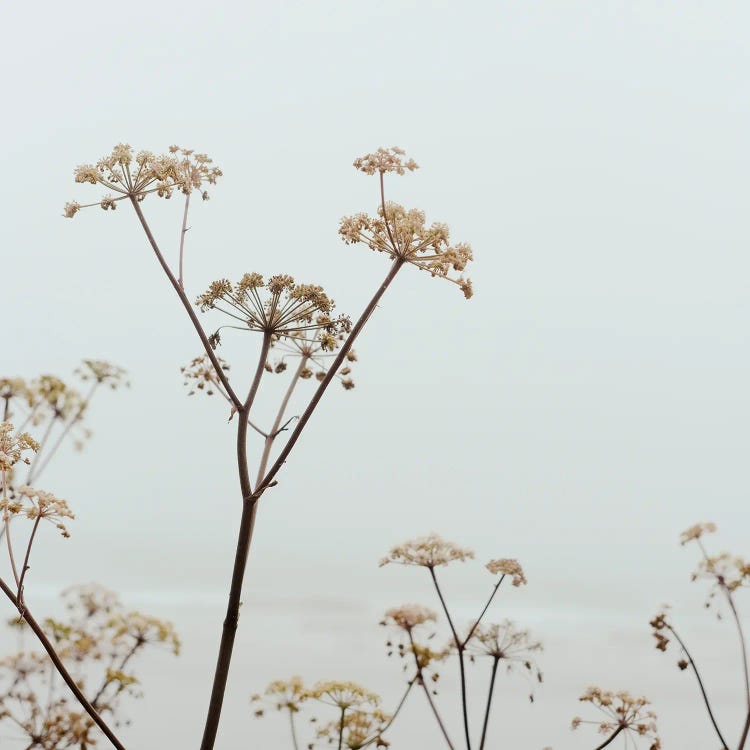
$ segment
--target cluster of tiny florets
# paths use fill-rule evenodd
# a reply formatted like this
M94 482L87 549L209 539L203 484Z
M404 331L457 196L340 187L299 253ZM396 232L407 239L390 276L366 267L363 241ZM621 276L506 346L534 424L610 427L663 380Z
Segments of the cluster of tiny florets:
M359 709L369 706L379 706L381 698L375 693L368 690L357 683L349 681L320 681L305 693L308 698L318 700L341 709L355 708Z
M704 535L710 533L715 533L717 529L716 524L712 522L696 523L684 531L680 534L680 544L685 545L691 541L697 541Z
M398 607L388 609L385 613L385 617L381 624L386 625L393 625L409 632L419 625L430 622L435 622L437 618L437 614L432 610L419 604L406 604Z
M29 465L30 460L27 454L39 450L39 444L26 432L14 433L14 426L8 421L0 423L0 472L9 472L15 464L21 462Z
M512 584L516 587L527 584L527 580L520 564L517 559L503 558L492 560L486 564L486 568L494 575L500 574L504 576L508 575L512 576Z
M396 203L390 202L378 208L377 216L373 217L363 213L342 218L338 232L346 244L361 243L376 251L386 253L391 259L409 263L435 276L446 279L459 286L467 299L473 294L471 281L461 276L455 278L450 275L451 271L462 272L473 258L471 247L465 243L450 244L447 224L435 223L427 226L424 212L416 209L408 210Z
M204 200L208 199L208 193L204 188L206 184L213 185L222 174L221 170L212 165L212 160L206 155L172 145L167 155L157 155L148 151L134 152L129 144L118 144L111 153L94 164L87 164L77 167L74 174L76 183L99 184L112 191L97 202L83 205L75 201L65 204L63 215L67 218L72 218L83 208L98 205L105 210L115 210L119 201L129 198L141 201L149 194L154 193L163 198L170 198L176 189L187 196L194 190L199 190Z
M644 738L651 742L648 750L660 750L661 744L657 731L656 715L649 707L651 702L643 697L634 697L625 691L615 692L603 690L597 687L592 687L587 689L581 697L579 701L590 703L602 712L605 716L604 720L596 721L585 720L579 717L574 718L572 722L572 728L576 729L583 724L591 724L597 726L600 733L605 734L612 734L616 731L626 732L632 736Z
M180 369L184 379L184 385L190 389L187 395L194 395L196 391L200 391L210 396L216 391L228 399L213 363L207 355L204 354L195 358L187 365ZM217 361L223 372L228 372L231 366L218 356Z
M286 358L299 359L299 377L305 381L314 377L319 383L329 374L327 361L337 356L337 351L346 338L346 332L332 333L324 329L309 330L295 331L286 336L275 337L272 343L272 350L279 352L281 356L275 363L267 362L265 366L266 372L283 373L288 369ZM351 376L352 364L358 360L354 350L349 350L346 355L344 365L337 371L336 376L345 390L352 390L356 385Z
M336 335L351 330L351 321L346 317L331 318L334 303L324 292L321 286L306 284L297 284L292 276L284 275L271 276L266 282L259 273L247 273L234 285L227 278L212 282L207 291L197 298L196 304L203 311L217 309L250 330L260 331L277 337L303 331L315 331Z
M404 150L398 147L384 148L380 147L374 152L355 159L352 166L368 175L390 173L402 175L407 171L413 171L418 168L418 164L412 159L406 159Z
M381 566L391 563L420 566L432 569L438 566L445 565L453 561L463 561L474 558L474 552L468 549L459 546L442 538L437 534L433 533L427 536L414 539L392 548L386 557L379 562Z
M112 390L116 390L120 387L129 386L126 370L123 368L103 360L84 359L81 366L75 372L82 381L94 381L99 384L103 384L107 386Z
M23 516L32 520L46 520L54 524L65 538L70 536L64 522L75 518L67 502L48 492L25 485L14 489L9 497L0 498L0 510L10 516Z

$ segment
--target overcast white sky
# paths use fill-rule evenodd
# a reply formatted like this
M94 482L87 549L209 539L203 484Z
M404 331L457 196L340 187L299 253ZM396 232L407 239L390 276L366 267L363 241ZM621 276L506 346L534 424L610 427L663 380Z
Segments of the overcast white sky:
M741 687L728 627L702 615L703 592L686 583L695 558L676 544L680 530L698 520L714 519L721 529L716 544L741 553L746 537L749 348L747 185L749 116L746 2L625 1L425 2L132 3L5 4L0 26L5 112L1 275L6 305L2 374L70 373L81 357L109 358L130 370L132 390L101 397L90 415L96 438L83 455L63 454L46 476L48 488L69 499L79 516L69 543L47 538L37 557L28 593L44 609L49 594L71 583L99 579L135 605L172 618L187 640L183 658L149 663L146 700L133 708L129 748L196 746L224 607L239 511L231 426L220 402L186 398L178 369L200 351L192 329L129 211L89 211L68 222L60 216L66 200L97 199L98 189L72 184L72 168L100 157L118 141L157 151L175 143L208 152L227 176L191 214L186 279L191 296L217 277L283 272L327 287L343 311L357 315L388 268L384 258L340 242L335 231L341 215L377 207L376 182L352 170L351 159L381 145L401 145L423 166L416 174L391 180L390 196L450 224L454 238L473 244L475 298L466 302L456 288L409 269L399 277L360 340L355 391L332 390L261 507L220 749L284 747L281 725L252 722L246 698L276 676L358 678L393 699L398 693L399 668L381 658L381 607L411 599L433 604L426 582L409 570L377 570L376 561L394 542L434 530L478 550L479 558L518 556L528 572L529 589L507 591L495 614L527 622L548 647L541 661L548 680L532 708L507 684L507 705L498 711L494 747L573 749L593 744L567 730L580 690L592 683L647 693L660 711L666 749L713 743L692 682L652 649L647 621L661 601L673 601L715 678L720 713L739 727ZM170 258L175 259L182 203L144 203ZM479 565L449 575L466 619L488 583ZM436 747L416 700L392 747ZM252 364L257 338L237 334L223 350L237 377ZM278 389L270 386L259 417L269 414Z

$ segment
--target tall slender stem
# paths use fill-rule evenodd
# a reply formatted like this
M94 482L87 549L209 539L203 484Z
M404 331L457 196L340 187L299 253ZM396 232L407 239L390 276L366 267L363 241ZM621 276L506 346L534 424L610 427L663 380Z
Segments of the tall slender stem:
M295 724L294 719L294 711L290 707L289 714L290 726L294 750L299 750Z
M239 479L242 496L242 512L226 614L223 625L209 706L200 750L211 750L214 746L218 729L239 618L242 588L257 511L257 494L253 494L248 468L246 447L248 426L248 414L256 395L263 372L271 339L270 333L265 333L256 371L247 396L239 411L237 438L237 455Z
M338 750L341 750L343 744L344 724L346 708L342 708L341 713L339 725L339 735Z
M467 693L464 654L466 642L460 640L441 590L433 567L429 567L429 571L444 612L448 621L457 649L459 664L461 688L462 708L464 728L467 750L471 750L471 743L469 725Z
M742 652L743 672L745 688L746 705L749 713L750 711L750 676L748 670L748 660L746 642L741 622L731 592L724 583L723 586L726 596L733 615L738 632Z
M184 250L185 237L188 230L187 225L188 212L191 193L189 191L186 195L182 225L180 237L179 252L179 262L178 281L181 288L184 288L183 266Z
M268 487L285 462L322 397L357 338L362 329L376 308L378 303L405 261L399 258L394 261L385 279L382 283L358 320L344 343L340 349L325 377L321 382L307 407L301 416L290 436L270 470L256 488L256 495L260 496Z
M745 746L749 730L750 732L750 711L748 711L745 722L742 735L738 746L738 750L743 750Z
M666 623L666 626L680 645L688 660L697 680L705 706L714 729L722 745L722 750L728 750L728 746L719 728L713 713L710 702L697 666L693 659L691 654L684 642L680 637L676 630L670 625Z
M15 595L5 582L0 577L0 588L10 600L34 633L49 656L58 672L92 720L101 730L117 750L125 750L125 748L96 710L86 698L60 659L53 646L38 623L25 606Z
M495 681L499 663L499 658L495 656L493 664L485 713L481 738L479 748L479 750L483 750L485 743L493 695Z
M29 560L32 547L42 516L40 514L35 520L29 540L24 558L18 583L18 598L23 604L23 584L25 579L26 573L29 568Z
M175 277L161 252L142 211L139 203L136 197L131 194L130 199L146 235L159 262L187 312L194 327L214 368L217 375L236 409L241 409L242 403L231 386L227 377L216 356L200 323L193 307L179 282Z

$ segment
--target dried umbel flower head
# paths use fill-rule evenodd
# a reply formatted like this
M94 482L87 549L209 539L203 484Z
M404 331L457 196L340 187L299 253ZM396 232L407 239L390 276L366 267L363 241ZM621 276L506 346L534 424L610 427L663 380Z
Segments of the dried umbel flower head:
M41 417L43 410L49 411L53 418L64 421L69 418L82 419L86 405L85 400L78 391L67 385L58 377L51 375L42 375L33 382L33 407Z
M441 223L426 225L424 212L416 209L408 210L396 203L388 202L379 207L376 218L363 213L342 218L338 232L346 244L363 244L375 251L382 252L392 259L408 263L437 277L444 278L459 286L467 299L473 295L471 281L460 276L454 278L449 274L453 271L462 273L473 258L470 246L464 243L450 244L448 225Z
M463 561L474 558L474 552L446 540L435 533L426 536L414 539L392 548L386 557L382 558L380 562L381 567L390 563L419 566L430 569L447 564L453 561Z
M528 675L533 675L538 682L542 682L542 674L534 659L534 654L542 651L543 647L540 641L532 639L529 631L520 629L511 621L506 619L500 623L485 625L478 625L473 632L468 644L473 652L491 657L505 665L508 672L521 670Z
M512 576L512 584L516 587L527 584L527 580L520 564L516 559L504 558L491 560L485 566L491 574L495 575L499 574L503 576L508 575Z
M750 564L743 558L727 552L723 552L712 556L707 555L699 562L698 567L691 577L693 581L707 579L715 583L715 589L733 592L747 582L750 577ZM714 589L709 595L709 602L705 605L708 607L715 594Z
M596 725L601 734L609 735L624 733L632 739L641 738L649 742L649 750L660 750L661 744L657 731L656 714L649 708L650 703L645 697L633 697L626 691L614 692L603 690L597 687L589 687L580 698L580 701L591 703L604 714L604 720L585 720L579 717L573 719L571 728L576 729L583 724Z
M273 366L268 362L266 368L268 372L283 373L288 369L286 358L298 359L300 371L299 376L303 379L310 379L314 376L319 381L324 379L328 371L327 360L335 358L337 350L346 339L346 335L342 332L336 335L327 331L318 329L293 332L287 336L275 338L271 347L281 353L281 357ZM358 361L354 349L347 353L344 366L338 370L337 375L344 389L349 390L354 389L354 382L351 376L351 363ZM315 373L311 366L319 368Z
M128 387L129 383L127 379L127 374L125 369L103 360L84 359L80 367L75 371L82 381L92 381L98 384L103 384L107 386L112 390L116 390L123 386Z
M387 747L388 743L381 739L381 735L386 729L391 716L377 708L370 710L359 710L346 713L344 717L334 719L319 728L317 732L318 739L326 740L330 744L338 744L339 747L351 750L359 750L376 742L378 747Z
M271 276L267 281L258 273L247 273L234 285L226 279L213 282L205 293L197 298L196 303L202 311L216 309L242 324L242 327L276 337L286 336L303 331L315 331L336 336L351 329L351 321L346 317L331 318L335 303L324 293L322 287L308 284L297 284L291 276L285 275Z
M4 473L10 471L15 464L20 462L27 464L31 463L27 453L39 451L39 444L27 433L23 432L16 434L14 431L14 426L8 421L0 423L0 472Z
M30 407L33 402L33 391L23 378L17 377L10 377L8 378L0 378L0 399L4 400L3 410L9 417L12 416L12 402L16 401L21 405L26 408Z
M206 183L213 185L222 174L221 170L211 165L212 161L208 156L175 146L170 147L168 155L156 155L147 151L141 151L135 154L129 144L117 144L110 155L101 159L94 165L88 164L80 166L75 170L75 182L80 183L100 184L115 194L106 194L99 202L82 205L75 201L66 204L63 215L67 218L72 218L83 208L97 205L106 210L115 210L119 201L129 198L141 201L149 194L156 193L159 197L170 198L176 189L187 196L194 190L200 190L205 201L209 194L203 189Z
M418 168L418 164L412 159L406 159L404 150L398 147L384 148L380 147L374 153L370 153L356 159L353 163L354 167L368 175L390 173L394 173L399 175L403 175L408 171L413 171Z
M368 690L355 682L347 681L321 681L305 693L308 698L317 700L344 710L352 708L363 710L369 708L376 708L380 703L380 697L375 693Z
M398 607L387 609L382 625L392 625L400 628L410 633L416 626L430 622L436 622L438 614L429 608L416 604L405 604Z
M46 520L54 524L64 537L68 538L70 535L65 525L64 520L71 520L75 518L66 501L57 497L51 493L28 486L22 486L14 490L10 498L0 498L0 508L6 516L23 516L32 520Z
M275 680L269 684L265 691L265 695L270 702L279 710L287 710L293 713L299 712L301 704L309 697L303 683L302 678L298 676L293 676L288 680ZM252 702L259 700L260 696L255 695L251 699Z
M195 358L180 370L184 377L184 385L190 389L187 395L194 395L196 391L200 391L210 396L217 392L229 401L229 398L208 355L204 354ZM223 359L217 357L218 364L225 373L229 371L230 367Z
M680 544L684 546L691 541L697 541L704 535L710 533L715 533L717 528L713 522L696 523L680 534Z
M72 586L64 590L61 595L73 624L89 621L96 617L102 617L109 621L109 616L122 608L121 601L116 593L99 584L92 583Z
M165 645L177 656L180 651L181 644L172 623L134 611L116 615L107 623L112 632L112 641L115 645L122 641L132 641L142 644Z

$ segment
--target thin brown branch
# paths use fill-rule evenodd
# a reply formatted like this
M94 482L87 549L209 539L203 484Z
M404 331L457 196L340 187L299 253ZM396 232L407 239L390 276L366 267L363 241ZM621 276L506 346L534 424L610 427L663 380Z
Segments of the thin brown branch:
M383 728L374 736L369 739L363 744L361 746L362 749L377 741L390 727L394 722L405 703L408 696L413 686L418 679L416 674L412 679L408 681L407 687L396 708Z
M214 747L220 719L238 623L242 589L257 510L257 495L253 494L247 462L247 450L248 414L258 390L270 345L271 335L265 333L255 375L247 396L239 411L237 439L237 455L239 479L242 496L242 512L226 614L223 625L212 689L201 746L201 750L210 750Z
M625 725L621 724L610 737L601 744L597 746L594 750L601 750L612 743L619 734L626 728Z
M489 688L487 701L479 750L483 750L485 744L491 707L495 681L499 663L499 657L494 657Z
M465 663L464 659L465 643L460 640L441 590L433 566L429 569L432 580L445 614L456 645L458 655L460 675L462 706L464 728L467 750L471 750L471 743L469 726L468 707L468 701L465 670Z
M187 312L219 379L224 387L234 406L239 411L242 407L242 403L231 386L227 377L219 362L191 304L179 282L175 277L161 252L142 211L139 203L136 197L131 195L130 199L146 235L159 262Z
M290 399L302 372L307 365L308 357L302 355L298 366L286 391L272 427L265 438L264 449L260 462L256 484L259 485L265 474L271 450L274 442L279 433L279 428Z
M696 677L705 706L714 729L722 745L722 750L728 750L728 745L721 732L713 713L709 698L705 689L704 684L697 666L691 654L686 645L677 632L671 625L665 623L670 632L672 633L684 652L693 671Z
M55 667L78 701L92 720L101 730L117 750L125 750L124 746L81 691L76 682L65 667L48 638L38 623L25 606L15 595L5 582L0 578L0 588L7 596L34 633L49 656Z
M486 613L493 599L505 577L504 573L495 586L482 611L466 637L463 641L463 645L466 646Z
M185 237L188 230L187 226L187 222L191 192L186 193L182 227L180 235L179 254L179 261L178 282L180 287L184 289L183 262Z
M744 679L746 703L747 710L750 714L750 677L748 669L748 659L746 641L740 618L731 593L725 583L722 586L725 591L726 596L735 622L739 637L742 655L743 675Z
M378 303L402 266L404 261L400 259L395 259L388 274L356 323L334 360L325 377L321 382L312 398L273 465L256 489L255 494L259 497L269 486L287 459L303 430L346 356L351 349L362 329L376 308Z
M30 555L33 544L42 516L38 515L34 522L24 558L19 581L18 582L18 592L17 596L20 602L23 604L23 585L26 574L29 568L29 564Z

